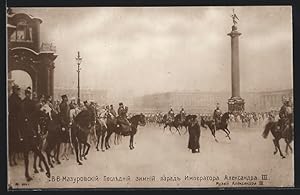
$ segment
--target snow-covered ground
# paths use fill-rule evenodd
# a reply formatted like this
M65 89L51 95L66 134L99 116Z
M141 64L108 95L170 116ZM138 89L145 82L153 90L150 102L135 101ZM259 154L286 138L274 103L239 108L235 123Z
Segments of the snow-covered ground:
M68 161L62 159L62 164L58 165L51 169L51 178L49 179L42 173L34 174L32 167L32 157L30 160L30 170L33 180L29 182L25 182L23 161L20 161L18 166L8 168L8 183L14 188L72 188L135 187L243 187L294 186L294 158L293 154L288 155L284 160L278 155L273 155L274 148L271 133L267 139L263 139L261 135L263 130L262 128L240 128L231 130L231 142L226 138L224 133L220 131L216 132L220 143L215 142L209 130L202 129L200 141L201 150L200 153L191 153L187 148L188 135L171 134L167 129L164 133L161 127L147 126L139 128L134 140L135 150L129 150L129 137L123 137L121 145L114 145L112 141L110 150L103 152L97 152L93 146L83 165L79 166L72 155ZM285 142L281 140L281 147L284 152L285 146ZM267 179L262 177L262 175L267 175Z

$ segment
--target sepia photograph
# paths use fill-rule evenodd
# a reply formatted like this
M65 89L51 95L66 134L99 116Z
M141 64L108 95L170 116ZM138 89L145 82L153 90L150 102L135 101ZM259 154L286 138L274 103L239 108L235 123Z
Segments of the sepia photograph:
M241 188L294 187L294 103L293 80L293 23L291 6L166 6L162 7L7 7L6 15L7 51L7 190L40 189L73 189L132 188Z

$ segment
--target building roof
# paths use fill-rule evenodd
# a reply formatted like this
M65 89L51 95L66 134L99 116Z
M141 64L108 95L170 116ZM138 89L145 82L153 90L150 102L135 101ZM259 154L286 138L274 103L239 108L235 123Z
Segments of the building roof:
M18 15L25 15L31 19L34 20L34 19L39 20L40 23L42 23L42 19L38 17L35 17L29 14L23 13L15 13L11 14L8 14L7 16L8 18L12 18Z

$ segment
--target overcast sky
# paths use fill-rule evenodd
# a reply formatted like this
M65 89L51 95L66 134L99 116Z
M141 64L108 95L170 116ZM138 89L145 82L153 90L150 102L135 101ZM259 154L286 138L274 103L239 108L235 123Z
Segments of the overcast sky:
M231 91L231 64L230 37L226 35L231 31L232 21L230 17L233 7L204 7L118 8L109 8L100 7L96 8L14 8L14 12L25 12L42 19L41 30L41 42L51 42L56 45L58 57L55 62L55 87L77 88L77 77L75 56L79 50L83 58L81 76L81 86L87 88L107 89L113 91L117 94L123 94L124 90L135 95L178 90ZM239 18L238 28L241 33L240 40L240 75L242 91L259 91L292 88L292 11L290 7L235 7L235 11Z

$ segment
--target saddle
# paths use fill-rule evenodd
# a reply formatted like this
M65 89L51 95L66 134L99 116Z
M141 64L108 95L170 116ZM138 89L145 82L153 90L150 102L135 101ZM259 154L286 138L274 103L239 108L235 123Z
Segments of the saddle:
M119 131L122 135L126 135L131 132L132 129L130 124L123 118L119 117L117 117L117 125L118 125L117 127Z

